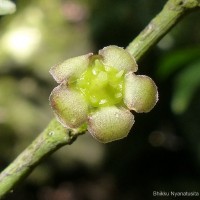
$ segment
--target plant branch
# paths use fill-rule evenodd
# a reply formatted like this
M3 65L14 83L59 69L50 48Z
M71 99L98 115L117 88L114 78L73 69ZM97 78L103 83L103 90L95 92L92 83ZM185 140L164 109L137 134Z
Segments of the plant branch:
M15 186L31 173L32 170L46 157L61 147L65 145L73 143L77 136L84 133L84 130L79 129L75 130L66 129L54 118L48 125L47 127L33 142L0 174L0 199L2 199L7 193L12 192L13 187Z
M143 57L147 52L148 51L167 33L168 33L171 28L185 15L189 12L190 12L196 9L200 8L200 0L169 0L165 5L163 9L146 27L129 45L126 49L134 56L137 61Z
M40 162L46 157L61 147L65 145L73 143L77 136L85 132L81 129L77 130L73 130L64 128L61 124L54 119L49 124L45 130L34 140L32 144L19 155L0 175L0 200L13 189L19 182L23 181ZM188 11L193 10L198 7L200 7L200 0L169 0L166 4L163 9L135 39L131 42L127 48L128 51L138 60L154 45L176 24L181 17L185 15Z

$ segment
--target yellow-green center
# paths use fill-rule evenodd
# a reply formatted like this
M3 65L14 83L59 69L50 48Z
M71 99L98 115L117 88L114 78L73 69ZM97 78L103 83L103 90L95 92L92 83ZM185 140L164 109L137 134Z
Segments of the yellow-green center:
M90 105L93 107L108 106L118 104L122 102L123 95L124 75L124 70L118 71L116 68L108 66L103 65L103 64L100 60L96 59L90 67L82 74L80 78L76 81L75 86L84 96Z

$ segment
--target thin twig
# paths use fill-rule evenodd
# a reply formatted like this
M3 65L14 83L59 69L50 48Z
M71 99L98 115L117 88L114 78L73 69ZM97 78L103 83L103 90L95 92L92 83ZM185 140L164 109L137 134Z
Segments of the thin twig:
M56 119L53 119L48 125L46 129L18 156L0 175L0 199L2 199L7 193L12 192L13 187L15 186L30 174L35 167L46 157L51 154L62 146L70 144L74 142L77 136L85 132L81 130L72 130L64 128Z
M154 18L153 18L143 31L128 45L127 50L134 56L137 61L143 57L147 52L148 51L166 34L167 34L172 27L185 15L189 12L190 12L196 9L200 8L200 0L169 0L165 5L162 11Z

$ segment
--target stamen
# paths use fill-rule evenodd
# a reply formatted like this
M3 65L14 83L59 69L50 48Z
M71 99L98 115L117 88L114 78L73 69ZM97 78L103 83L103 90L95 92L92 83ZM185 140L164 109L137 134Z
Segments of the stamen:
M107 103L107 100L105 99L101 99L103 100L100 100L99 104L101 105Z
M117 98L121 98L122 97L122 93L116 93L115 96Z
M120 70L122 71L119 71L116 75L117 78L121 78L124 73L124 70Z

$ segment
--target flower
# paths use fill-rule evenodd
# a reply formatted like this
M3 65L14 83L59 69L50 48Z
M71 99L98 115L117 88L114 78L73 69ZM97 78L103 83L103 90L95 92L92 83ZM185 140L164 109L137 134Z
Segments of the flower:
M99 51L99 55L94 55L91 53L66 60L62 63L52 67L50 72L59 85L52 92L50 96L50 103L58 120L66 127L71 128L86 127L93 137L99 141L105 143L120 139L127 136L134 122L134 116L131 112L132 110L139 113L142 112L149 112L155 105L158 100L158 95L157 88L152 79L147 76L134 74L138 68L134 59L125 49L115 46L108 46Z

